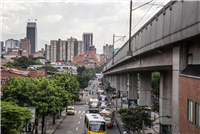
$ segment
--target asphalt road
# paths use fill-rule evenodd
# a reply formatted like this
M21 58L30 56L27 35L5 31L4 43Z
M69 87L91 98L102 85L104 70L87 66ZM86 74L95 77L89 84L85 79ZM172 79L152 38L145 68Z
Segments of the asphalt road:
M55 134L84 134L84 118L86 113L89 113L88 108L89 110L88 105L74 105L75 109L75 115L67 115L63 121L57 129L56 128ZM93 86L95 83L95 87L93 90L93 95L91 94L90 96L89 92L87 92L83 91L83 97L80 97L81 99L86 101L87 102L88 102L90 98L95 97L93 98L97 98L96 87L97 89L97 80L94 80L94 81L90 87L94 87ZM120 133L115 123L114 123L113 127L107 129L107 134L120 134Z

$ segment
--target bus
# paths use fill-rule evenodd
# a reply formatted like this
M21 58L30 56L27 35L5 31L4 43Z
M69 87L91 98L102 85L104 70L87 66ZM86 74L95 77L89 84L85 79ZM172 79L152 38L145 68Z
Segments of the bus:
M98 113L99 111L99 103L98 99L95 99L93 98L89 100L89 112L92 113Z
M99 114L94 114L88 113L85 115L84 124L84 130L85 134L105 134L107 133L107 129L105 121Z

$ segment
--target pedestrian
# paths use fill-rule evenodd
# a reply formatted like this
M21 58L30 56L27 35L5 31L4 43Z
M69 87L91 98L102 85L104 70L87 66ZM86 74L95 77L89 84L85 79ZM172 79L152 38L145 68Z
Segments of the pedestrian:
M125 130L123 133L124 134L128 134Z

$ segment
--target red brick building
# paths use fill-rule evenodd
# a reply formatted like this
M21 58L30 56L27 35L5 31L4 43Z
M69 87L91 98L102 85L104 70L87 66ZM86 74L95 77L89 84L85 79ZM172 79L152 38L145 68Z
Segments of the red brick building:
M16 48L8 48L8 55L11 56L24 56L28 57L29 55L27 50L24 50Z
M27 38L23 38L25 39L20 39L20 49L25 50L27 50L28 54L28 56L31 52L31 47L30 40Z
M179 130L180 134L200 134L200 65L190 65L180 74L179 81L179 127L180 125Z
M14 62L14 59L5 59L1 58L1 65L2 65L10 61L10 62Z
M104 60L105 56L106 55L102 54L100 56L100 64L103 65L104 65Z
M96 48L91 48L91 51L87 52L84 52L84 54L78 54L78 55L73 57L73 64L79 66L81 65L86 67L87 68L92 68L98 65L100 65L100 63L97 58L96 55Z
M45 77L45 72L42 70L19 70L15 68L11 68L11 70L9 67L1 66L1 91L3 90L9 79L9 77L28 77L32 78L41 77Z

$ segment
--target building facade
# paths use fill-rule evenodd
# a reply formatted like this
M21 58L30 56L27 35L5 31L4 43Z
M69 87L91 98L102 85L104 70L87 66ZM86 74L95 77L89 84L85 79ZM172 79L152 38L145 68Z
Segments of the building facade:
M78 41L78 54L84 54L85 46L84 41Z
M23 38L25 39L20 39L20 49L27 50L28 54L32 53L31 52L31 47L30 40L27 38Z
M60 61L65 61L66 63L67 59L66 60L67 57L67 41L65 40L61 40L60 43Z
M103 53L105 56L104 60L106 61L104 61L105 63L108 62L113 56L113 45L110 45L106 44L106 46L103 46Z
M8 50L7 55L10 56L14 56L18 57L25 56L28 58L29 55L27 50L23 50L18 48L8 48Z
M2 51L4 46L4 42L2 41L0 42L1 44L1 51Z
M179 77L179 127L179 132L182 134L186 133L189 134L195 134L200 133L200 65L188 65L182 72Z
M75 47L75 41L69 41L71 40L67 41L67 62L73 62L73 58L75 53L74 51Z
M52 62L56 62L55 63L59 61L66 62L73 62L73 57L78 55L79 54L84 54L84 42L82 41L77 41L77 39L71 37L66 40L62 40L60 39L56 40L52 40L50 41L50 45L45 44L45 58Z
M50 41L51 51L51 55L50 53L51 58L51 62L55 62L55 64L58 58L58 41L56 40L52 40Z
M87 52L84 52L84 54L78 54L78 55L73 57L73 64L77 66L85 66L87 68L93 68L99 65L100 65L100 63L97 58L96 55L96 48L92 48L91 51Z
M7 53L8 52L8 48L19 48L20 47L20 43L19 40L9 39L5 41L5 52Z
M28 22L27 25L26 37L29 39L30 39L31 49L31 53L35 53L37 50L37 29L36 22Z
M104 65L104 60L105 56L106 55L102 54L100 56L100 64L103 65Z
M84 40L85 48L85 52L91 51L89 49L89 46L93 45L93 33L83 33L82 38L83 42Z
M51 60L51 45L49 45L45 44L45 59L49 60L50 62Z

